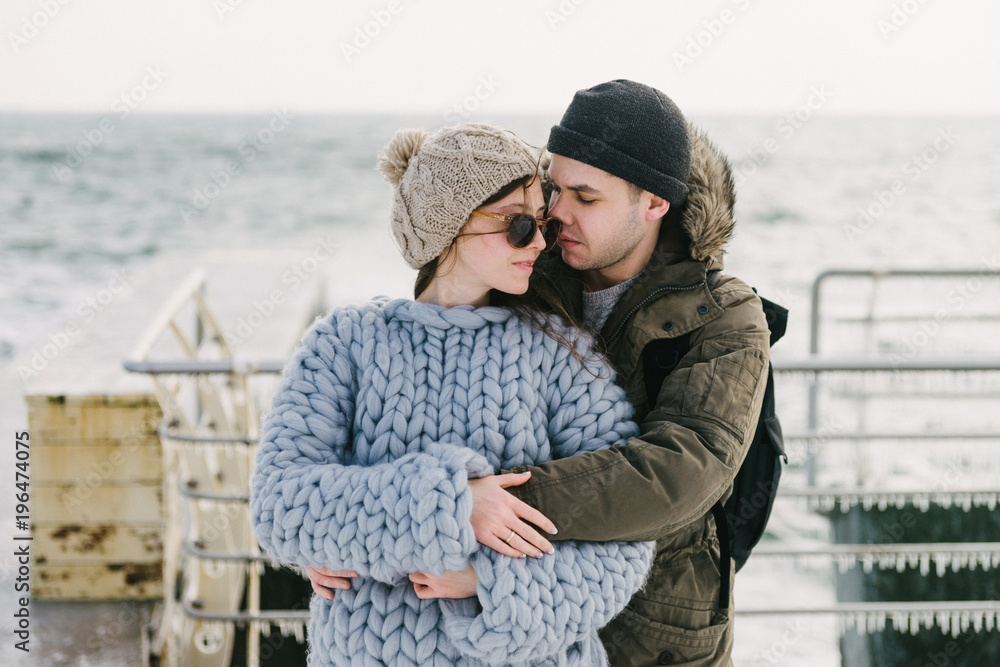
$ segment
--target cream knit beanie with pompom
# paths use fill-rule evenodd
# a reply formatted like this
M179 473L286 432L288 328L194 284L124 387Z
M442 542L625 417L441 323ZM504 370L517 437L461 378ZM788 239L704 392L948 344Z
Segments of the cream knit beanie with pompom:
M447 248L476 208L510 182L537 172L538 152L509 131L487 124L463 124L440 129L432 135L418 129L404 129L397 132L378 160L378 168L394 188L391 231L404 258L413 268L419 268L442 253Z

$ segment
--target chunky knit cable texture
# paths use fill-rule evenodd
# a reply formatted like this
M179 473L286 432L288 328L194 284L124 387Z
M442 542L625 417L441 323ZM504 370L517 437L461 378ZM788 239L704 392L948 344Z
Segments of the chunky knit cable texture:
M589 372L560 344L500 308L446 308L404 300L382 301L339 310L314 325L286 369L266 419L250 488L253 529L265 552L287 563L356 570L361 576L331 601L313 596L310 629L310 665L444 665L465 664L598 665L607 661L597 635L643 584L653 554L652 543L556 543L556 555L514 560L477 544L469 519L473 505L467 480L517 465L540 462L625 441L637 433L630 407L607 367L592 360L582 336L558 327L588 359ZM463 570L471 561L479 580L477 597L460 600L419 600L406 576L409 572Z

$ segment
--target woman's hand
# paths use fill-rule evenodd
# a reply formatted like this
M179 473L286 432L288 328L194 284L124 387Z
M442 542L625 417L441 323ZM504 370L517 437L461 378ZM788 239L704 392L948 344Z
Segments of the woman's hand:
M527 520L552 534L557 532L553 523L541 513L506 491L505 487L522 484L530 478L530 472L488 476L469 480L474 502L471 520L477 540L484 545L506 555L517 558L527 555L539 558L543 557L543 552L554 553L552 545L535 530L521 519Z
M421 572L409 574L409 578L413 583L417 596L422 599L445 598L450 598L454 599L471 597L476 596L478 579L473 567L470 565L462 572L446 571L441 577Z
M345 590L350 588L350 578L358 576L358 573L349 570L341 571L334 571L325 567L318 568L306 567L305 572L309 578L314 592L321 597L332 600L334 597L333 589L340 589Z

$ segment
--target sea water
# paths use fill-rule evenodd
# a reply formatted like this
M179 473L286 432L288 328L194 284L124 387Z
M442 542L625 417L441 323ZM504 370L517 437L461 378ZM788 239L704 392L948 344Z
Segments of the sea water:
M420 116L306 116L277 110L266 115L131 116L123 120L93 115L0 115L0 434L26 428L26 410L21 396L32 357L69 323L99 326L99 307L113 307L113 288L133 274L211 250L279 251L310 255L320 243L336 244L337 254L324 267L333 303L380 295L409 296L414 273L399 258L387 231L391 190L374 168L376 155L399 127L438 128L446 119ZM1000 123L996 118L709 117L692 119L732 161L738 191L736 235L728 246L727 269L791 310L789 332L774 351L775 357L801 357L808 352L809 287L819 271L834 268L998 270L1000 257ZM839 664L836 623L819 618L747 618L738 625L735 651L736 664ZM826 568L776 573L753 560L737 581L737 605L830 603L835 600ZM826 539L826 522L808 511L777 511L770 530L782 541L818 544ZM489 118L514 130L532 145L543 145L557 116ZM10 556L0 557L0 567L8 584L16 563ZM916 290L902 300L924 307L929 296ZM11 514L10 498L3 498L3 517ZM112 293L111 304L96 297ZM3 463L13 463L6 446Z

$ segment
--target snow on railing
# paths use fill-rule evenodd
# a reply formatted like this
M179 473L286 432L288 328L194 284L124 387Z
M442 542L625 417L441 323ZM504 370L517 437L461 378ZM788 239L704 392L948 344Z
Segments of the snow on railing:
M996 509L1000 495L1000 489L985 489L942 491L912 490L877 490L832 488L788 489L782 488L779 492L779 497L792 498L806 501L811 510L825 512L839 508L841 512L846 512L859 504L865 511L877 508L883 511L890 507L902 509L908 505L912 505L921 511L927 511L931 504L947 509L955 506L967 511L974 507L986 507L992 510Z
M861 602L839 603L828 606L791 609L750 609L737 607L737 614L742 616L761 615L833 615L837 617L839 633L853 629L860 633L871 633L884 630L888 620L897 631L915 634L922 628L929 629L937 627L944 633L955 637L970 630L975 632L992 631L998 627L997 620L1000 613L1000 602L993 600L978 601L904 602Z
M881 544L832 544L809 548L790 548L778 546L761 545L754 549L752 558L785 561L803 561L810 564L835 562L842 574L859 564L865 573L871 573L876 564L880 570L895 570L900 573L907 569L919 569L921 575L928 575L932 562L938 576L943 576L947 569L954 571L980 568L984 571L1000 567L1000 542L982 542L978 543L903 543Z

